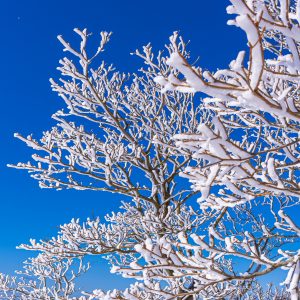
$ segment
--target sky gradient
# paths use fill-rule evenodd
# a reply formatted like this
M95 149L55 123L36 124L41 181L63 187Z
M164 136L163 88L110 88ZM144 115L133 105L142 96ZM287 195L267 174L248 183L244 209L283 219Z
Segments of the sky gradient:
M12 274L31 253L14 248L21 243L25 243L31 238L48 238L56 234L59 225L70 221L73 216L83 220L90 216L101 216L118 207L122 198L112 194L69 190L65 191L41 190L38 185L26 172L7 168L5 164L29 161L32 152L21 142L13 137L14 131L26 135L32 133L35 138L41 137L41 132L56 124L51 119L51 115L57 110L63 107L63 102L50 90L49 77L58 78L58 60L63 57L62 47L56 37L60 33L69 41L74 41L73 27L86 28L97 36L101 30L113 31L112 40L106 48L105 59L122 72L135 72L142 64L141 60L129 54L151 41L155 49L162 49L174 30L179 30L186 40L191 40L190 49L193 58L200 57L198 62L202 67L213 70L227 66L240 50L246 50L245 35L237 28L225 25L228 19L225 8L230 2L221 0L203 1L156 1L134 1L72 0L33 1L12 0L2 2L0 11L1 45L0 49L1 65L0 81L1 89L1 104L2 110L0 132L0 174L1 178L0 199L1 203L0 216L0 272ZM93 271L85 278L85 288L122 288L127 285L115 275L109 275L105 262L99 262L93 267Z

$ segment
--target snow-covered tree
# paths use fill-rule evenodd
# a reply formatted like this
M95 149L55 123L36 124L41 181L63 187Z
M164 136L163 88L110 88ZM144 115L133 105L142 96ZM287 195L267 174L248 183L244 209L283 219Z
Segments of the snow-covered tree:
M69 258L57 257L43 253L35 257L24 262L24 270L17 272L18 276L11 277L0 273L0 299L9 299L30 300L43 299L47 300L54 299L72 299L68 297L73 294L75 290L74 281L81 273L85 272L89 269L89 265L83 265L81 258L73 259Z
M104 220L96 219L80 223L78 219L61 226L58 236L49 240L31 241L19 248L40 251L40 255L26 263L20 279L3 275L0 279L0 298L7 299L232 299L299 299L300 265L300 224L298 220L300 188L299 152L300 108L299 88L300 74L300 1L276 0L231 0L228 12L236 17L228 23L241 28L246 33L249 51L241 51L227 69L211 72L190 64L190 57L183 39L174 32L165 51L154 55L149 44L135 54L144 60L146 67L136 74L128 75L118 73L113 67L96 61L111 35L103 31L98 51L90 57L87 53L88 31L74 30L82 39L78 50L59 36L64 48L76 61L64 57L60 62L61 79L57 82L51 80L52 87L65 102L67 108L54 114L57 126L44 133L41 140L15 135L36 151L31 162L18 164L13 167L27 169L43 188L107 191L129 196L123 202L120 212L107 215ZM88 255L102 255L111 264L111 272L137 280L124 291L107 291L97 290L77 296L74 281L77 275L89 269L80 262ZM281 287L275 283L265 286L259 280L277 271L283 276ZM188 178L192 184L191 189L187 182L179 176Z

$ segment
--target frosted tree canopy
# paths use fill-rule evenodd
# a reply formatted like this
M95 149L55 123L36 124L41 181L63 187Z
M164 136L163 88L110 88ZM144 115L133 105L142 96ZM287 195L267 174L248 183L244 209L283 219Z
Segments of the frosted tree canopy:
M63 100L64 107L52 116L58 125L43 133L42 139L16 134L34 153L30 161L9 166L27 170L42 188L105 191L124 195L120 210L106 216L83 221L73 219L70 223L61 225L57 237L37 241L33 239L18 248L38 251L38 256L29 259L15 276L0 274L0 299L91 300L101 299L152 300L232 299L295 300L300 299L300 223L299 219L300 175L300 0L231 0L226 12L233 17L227 24L239 27L246 35L248 43L237 50L227 69L208 71L201 67L201 61L195 63L182 37L175 31L163 51L154 53L150 44L133 53L144 61L144 67L135 73L123 74L101 60L101 55L110 38L110 33L102 32L98 49L92 54L87 49L90 36L87 30L74 29L81 40L80 45L71 45L62 36L58 37L67 55L59 61L60 78L50 80L53 91ZM96 290L83 292L76 287L77 278L91 267L86 261L91 254L106 258L112 273L135 280L126 290Z

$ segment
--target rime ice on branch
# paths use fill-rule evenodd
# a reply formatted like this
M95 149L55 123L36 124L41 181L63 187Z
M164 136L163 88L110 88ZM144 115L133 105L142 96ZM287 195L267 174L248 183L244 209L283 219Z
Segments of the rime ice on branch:
M190 151L197 166L187 167L182 174L192 182L194 191L200 191L201 195L198 201L202 209L220 209L233 207L256 199L281 198L291 202L291 205L298 205L300 192L299 185L299 153L300 105L299 94L300 66L299 61L300 1L279 1L231 0L232 5L227 8L227 13L237 15L235 19L228 22L229 25L234 25L245 31L250 52L241 51L225 70L219 70L213 73L191 65L180 51L182 40L178 40L178 34L174 33L170 40L175 50L169 57L166 62L175 72L179 72L181 77L175 76L166 78L160 75L155 79L163 86L163 91L167 90L196 93L201 92L208 96L203 102L202 108L210 111L210 117L199 125L196 133L182 133L174 136L177 147L185 153ZM296 251L290 266L294 273L292 283L297 276L296 284L290 283L290 291L292 299L297 299L299 277L296 273L300 254ZM280 210L279 217L288 227L287 231L297 233L299 229L290 218ZM227 242L228 247L232 249L232 243ZM278 228L284 228L276 222ZM245 60L249 55L249 61Z

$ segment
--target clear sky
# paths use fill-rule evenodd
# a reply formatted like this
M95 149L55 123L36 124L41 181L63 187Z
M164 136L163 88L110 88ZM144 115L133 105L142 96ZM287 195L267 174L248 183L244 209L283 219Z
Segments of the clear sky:
M58 61L64 54L56 37L59 33L71 41L75 35L72 31L74 27L85 28L97 35L101 30L113 31L113 37L107 48L105 57L108 63L112 63L120 70L126 72L135 72L141 65L141 61L129 53L151 41L156 49L162 48L174 30L179 30L186 40L191 40L190 49L193 58L200 57L198 64L211 70L227 66L240 50L246 49L244 33L236 28L226 25L228 18L225 8L230 2L225 0L188 0L182 1L174 0L128 1L114 0L54 0L48 1L26 0L1 1L0 18L1 44L0 49L1 68L0 77L1 94L0 157L0 199L1 203L0 214L0 272L11 273L21 266L21 262L32 253L14 249L18 244L27 242L31 238L48 238L56 234L58 225L69 222L72 217L85 219L89 216L103 215L119 206L121 198L114 195L82 191L59 191L39 189L38 185L26 172L7 168L6 164L29 160L31 153L23 143L13 138L14 131L26 135L32 133L38 138L42 132L55 124L49 117L64 104L50 89L49 77L57 78ZM94 266L93 274L86 277L85 288L122 288L126 285L117 276L109 275L104 263L99 263Z

